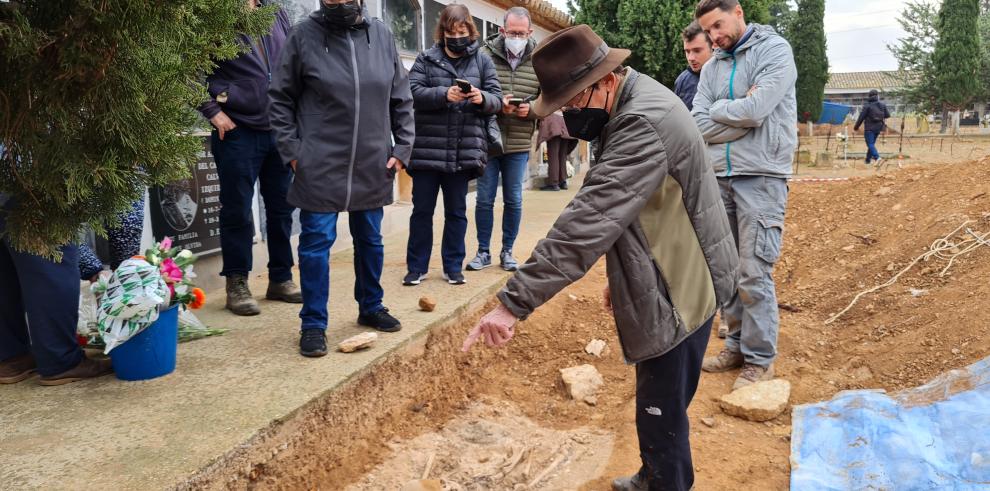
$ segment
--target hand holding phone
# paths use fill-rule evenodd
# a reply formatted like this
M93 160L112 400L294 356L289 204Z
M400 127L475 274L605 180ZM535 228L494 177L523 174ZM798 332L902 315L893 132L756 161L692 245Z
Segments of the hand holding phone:
M455 82L460 89L463 93L467 93L471 92L472 85L469 81L461 79L456 79Z

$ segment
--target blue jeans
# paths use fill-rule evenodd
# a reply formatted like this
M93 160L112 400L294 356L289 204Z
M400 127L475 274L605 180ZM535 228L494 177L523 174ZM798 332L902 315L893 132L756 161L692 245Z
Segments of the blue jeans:
M880 156L877 150L875 145L878 138L879 134L878 132L870 131L865 131L864 134L865 139L868 149L866 157L866 162L868 163L872 160L879 160Z
M461 273L465 254L465 237L467 229L466 204L466 196L469 182L474 174L473 170L454 173L421 170L412 172L413 186L412 196L413 210L410 220L410 230L407 248L407 271L424 274L428 272L433 243L433 218L438 194L442 189L445 217L441 250L444 273Z
M303 306L299 314L302 329L326 329L328 324L329 277L329 252L337 237L336 230L338 213L319 213L302 210L300 214L301 230L298 249ZM383 290L380 284L384 252L381 233L383 208L349 212L349 226L354 246L354 264L355 276L354 297L359 305L361 315L369 314L382 310Z
M67 245L60 248L63 255L61 262L56 263L40 256L14 250L5 239L0 239L0 286L0 362L31 352L42 376L54 376L73 368L81 362L84 355L76 340L76 332L80 289L77 245ZM0 233L6 225L0 217Z
M291 280L293 261L290 241L293 207L287 203L286 197L292 178L291 169L283 163L277 150L272 132L240 127L226 133L224 140L220 140L217 131L213 130L211 148L215 158L220 185L220 218L223 265L220 275L246 275L251 271L253 262L252 256L253 240L255 233L252 212L252 202L256 182L260 181L260 192L265 205L267 235L269 282L281 282Z
M489 251L494 221L494 203L501 173L503 193L502 251L511 251L518 234L522 213L522 187L528 166L529 152L516 152L490 158L484 173L479 179L477 184L476 221L479 250Z

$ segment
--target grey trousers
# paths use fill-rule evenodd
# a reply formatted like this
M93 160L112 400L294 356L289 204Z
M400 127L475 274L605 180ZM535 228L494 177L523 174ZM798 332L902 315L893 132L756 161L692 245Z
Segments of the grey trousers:
M723 320L728 324L729 334L726 339L726 348L743 354L746 362L766 367L770 365L776 356L779 325L778 305L772 271L780 255L788 193L787 179L759 176L718 177L721 194L739 253L739 281L736 294L723 311Z

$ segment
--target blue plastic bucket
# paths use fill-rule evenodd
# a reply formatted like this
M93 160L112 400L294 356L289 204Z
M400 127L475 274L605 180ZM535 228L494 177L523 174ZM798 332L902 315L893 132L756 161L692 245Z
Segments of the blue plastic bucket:
M169 374L175 370L178 339L178 305L174 305L159 314L159 318L147 328L111 351L110 355L115 373L119 379L131 381L151 379Z

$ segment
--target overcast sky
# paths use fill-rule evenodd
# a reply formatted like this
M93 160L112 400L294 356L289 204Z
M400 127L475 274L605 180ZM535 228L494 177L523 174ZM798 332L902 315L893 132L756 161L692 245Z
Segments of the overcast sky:
M905 34L896 21L900 9L904 3L904 0L826 0L825 28L828 47L828 55L831 72L886 70L896 69L896 61L886 48L887 43L893 43ZM557 8L566 11L566 0L550 0Z

